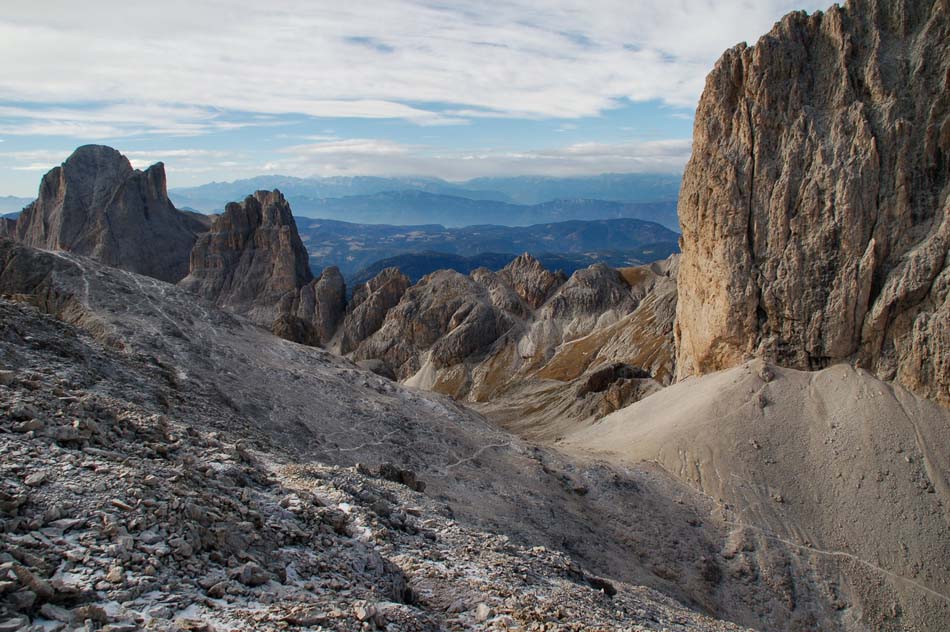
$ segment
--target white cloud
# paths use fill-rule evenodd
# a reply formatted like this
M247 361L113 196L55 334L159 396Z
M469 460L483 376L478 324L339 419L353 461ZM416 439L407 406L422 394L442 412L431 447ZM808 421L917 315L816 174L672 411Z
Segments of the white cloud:
M476 177L518 174L555 176L592 175L607 172L680 172L690 156L690 140L635 141L616 143L575 143L562 146L520 151L488 148L476 151L446 150L421 144L404 144L385 139L358 138L354 139L336 139L288 146L265 156L254 150L224 150L184 147L161 150L149 149L133 149L123 151L135 168L143 169L159 161L165 162L170 186L186 186L222 178L230 180L258 175L262 173L330 176L334 175L435 176L451 180L465 180ZM38 149L19 151L0 151L0 166L15 172L44 172L62 163L72 153L70 149L54 150ZM24 195L34 193L35 179L31 175L19 191Z
M822 8L829 0L732 0L728 2L672 0L514 0L501 4L471 0L437 3L426 0L379 0L369 3L228 0L171 0L161 3L131 3L126 0L51 0L41 3L7 3L0 18L0 56L5 62L0 78L0 100L10 103L123 103L106 109L71 108L39 117L20 127L2 121L18 115L5 108L0 115L0 134L59 134L108 137L144 130L165 134L190 135L252 123L223 121L218 110L268 114L295 113L323 117L398 118L424 125L461 124L471 117L570 118L595 115L616 105L618 99L657 100L688 108L695 103L709 68L725 48L763 33L789 8ZM426 103L451 104L450 111L440 112Z
M121 138L144 134L180 137L195 136L215 131L224 131L247 127L275 126L281 123L270 117L241 121L227 120L217 109L187 105L133 103L129 102L80 107L53 106L47 107L0 106L0 133L16 136L65 136L75 138Z
M253 170L257 164L250 155L240 152L187 148L180 149L127 151L123 152L134 168L144 169L158 162L166 162L166 172L171 176L212 173L219 171L223 168L239 168L245 170ZM63 163L74 150L39 150L29 150L0 152L0 163L9 163L9 169L16 171L34 171L45 172Z
M387 140L353 139L345 141L290 146L280 151L287 159L266 166L265 171L319 175L323 176L365 174L397 176L433 175L452 180L465 180L475 177L517 174L566 176L571 175L590 175L608 172L676 172L681 170L690 156L691 141L687 140L669 140L617 143L578 143L561 147L524 151L493 150L489 149L475 152L455 151L441 151L421 145L402 145Z

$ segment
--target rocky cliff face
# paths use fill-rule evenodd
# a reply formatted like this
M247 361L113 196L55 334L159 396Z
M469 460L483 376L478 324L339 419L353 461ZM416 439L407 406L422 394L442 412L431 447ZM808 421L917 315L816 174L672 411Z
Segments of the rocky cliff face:
M29 246L52 250L65 250L91 257L108 265L150 276L175 283L187 274L189 254L198 234L208 229L205 216L178 211L167 198L164 166L159 162L143 172L133 169L127 158L111 147L88 145L79 148L60 166L47 173L42 179L37 200L25 208L17 221L16 238Z
M341 353L350 353L365 339L380 329L389 310L396 306L411 284L410 279L396 268L387 268L375 277L355 290L349 304L343 325L341 344Z
M0 217L0 238L7 238L16 239L16 220Z
M559 276L545 269L537 259L526 253L521 255L514 260L500 272L499 277L503 284L512 288L515 292L531 309L536 309L545 303L554 290L566 280L564 276Z
M307 253L299 236L290 206L280 192L258 191L241 202L228 204L224 213L215 219L210 230L197 241L191 255L190 273L179 285L233 312L238 313L288 339L307 344L324 344L330 339L342 317L345 306L345 291L342 277L336 268L328 268L318 279L314 279L309 267Z
M215 218L210 230L197 241L191 255L190 272L180 285L232 311L246 315L256 322L269 324L277 320L280 303L312 280L305 249L297 232L290 206L279 192L258 191L241 202L228 204L223 214Z
M410 378L428 364L434 370L459 363L471 355L485 352L513 322L507 312L495 307L486 288L467 276L451 270L442 270L427 276L405 293L399 303L388 312L382 327L359 346L354 355L358 360L379 359L385 361L400 379Z
M756 354L794 368L817 369L839 361L854 361L885 379L896 378L916 391L950 403L950 259L950 4L944 0L856 0L822 14L791 13L753 47L741 45L726 52L710 75L697 112L692 158L686 170L679 209L683 230L677 318L677 373L680 378L733 366Z

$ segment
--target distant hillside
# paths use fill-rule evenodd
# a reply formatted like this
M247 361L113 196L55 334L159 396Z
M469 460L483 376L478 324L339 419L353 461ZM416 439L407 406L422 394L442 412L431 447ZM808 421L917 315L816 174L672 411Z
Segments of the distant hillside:
M523 205L491 200L475 200L467 198L410 190L383 192L371 195L321 199L305 198L291 199L296 214L349 221L403 225L437 223L454 228L479 224L493 224L509 226L522 226L555 221L631 218L657 222L673 230L678 230L675 201L639 203L584 199L561 199L534 205Z
M10 196L0 196L0 215L5 215L12 214L17 215L22 209L33 201L33 198Z
M470 257L486 253L579 254L595 252L609 252L628 253L646 248L661 254L642 254L649 260L662 258L677 249L678 234L656 223L632 219L556 222L520 227L485 225L451 228L436 224L401 226L353 223L297 217L296 222L301 238L309 253L311 267L316 270L332 265L338 266L345 276L350 276L378 261L401 255L429 252ZM641 255L630 255L640 260Z
M503 193L510 201L521 204L536 204L551 200L583 198L613 201L646 202L677 199L681 180L680 175L664 174L603 174L589 177L556 177L530 176L478 178L465 183L466 187L472 189L490 189Z
M387 178L366 176L350 177L305 178L277 175L266 175L229 182L214 182L194 187L170 189L170 196L178 206L186 205L209 212L220 211L227 202L243 199L257 190L279 189L296 208L295 199L315 199L370 195L390 191L415 190L436 194L487 200L510 201L506 195L498 191L472 189L435 178Z
M399 255L377 261L347 277L346 281L348 290L368 281L387 268L396 267L414 283L423 277L438 270L448 269L467 274L480 267L495 271L501 270L515 258L516 254L484 253L472 256L466 256L430 251ZM531 253L547 270L562 271L569 276L576 271L597 263L602 263L615 268L630 267L665 258L677 251L675 243L667 242L629 251L606 251L570 254L546 253Z
M448 226L462 226L478 223L518 225L573 219L600 219L628 217L658 222L677 231L676 203L680 177L666 175L620 174L584 178L540 178L536 177L484 178L465 183L452 183L432 178L379 178L375 177L301 178L282 176L263 176L227 183L212 183L196 187L173 189L168 193L176 205L206 212L220 212L228 202L242 199L256 190L280 189L294 208L295 214L354 222L397 224L439 223Z

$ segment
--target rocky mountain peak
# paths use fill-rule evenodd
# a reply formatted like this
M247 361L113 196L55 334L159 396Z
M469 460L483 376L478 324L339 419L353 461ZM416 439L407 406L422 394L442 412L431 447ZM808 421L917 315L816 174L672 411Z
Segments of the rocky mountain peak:
M290 205L279 190L257 191L242 202L228 203L223 214L215 218L210 231L199 239L192 251L190 273L179 285L229 310L244 315L282 337L301 343L319 345L327 343L337 329L345 310L345 287L342 275L336 267L328 268L315 280L310 269L308 254L299 235Z
M0 217L0 238L5 238L16 239L16 220L8 218Z
M66 250L91 257L109 265L172 282L178 281L187 273L189 253L197 235L208 228L204 216L178 211L168 199L163 163L158 163L143 172L133 168L128 159L115 149L100 145L85 145L77 149L62 165L51 170L41 180L37 200L25 208L17 222L16 239L30 246L53 250Z
M386 268L375 277L355 290L348 306L343 328L341 343L341 353L348 353L356 349L358 345L381 327L388 312L399 303L406 291L411 285L410 279L396 268Z
M559 277L547 270L538 260L528 253L523 253L506 266L498 275L502 282L509 286L533 309L540 307L562 281Z
M228 203L223 214L214 219L210 230L197 241L192 252L189 276L181 281L181 286L233 311L247 315L256 322L269 326L277 319L281 303L293 299L294 294L313 279L308 263L307 253L299 236L289 204L278 190L258 191L241 202Z
M843 360L857 363L885 379L897 379L921 393L950 403L950 211L950 11L944 0L856 0L822 13L789 15L753 47L739 46L726 52L711 73L697 111L693 155L685 173L679 207L683 231L677 319L677 371L679 378L732 367L753 356L765 356L791 368L818 369Z

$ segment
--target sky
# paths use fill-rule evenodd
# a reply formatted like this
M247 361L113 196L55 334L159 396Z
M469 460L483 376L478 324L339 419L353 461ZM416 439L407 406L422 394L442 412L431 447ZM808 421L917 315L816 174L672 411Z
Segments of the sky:
M171 188L269 174L305 176L357 175L434 176L454 180L500 175L584 175L637 172L678 173L688 161L694 110L708 72L724 50L742 41L752 43L788 11L825 9L831 0L513 0L502 2L455 0L364 0L359 2L284 0L166 0L160 3L105 0L22 2L4 0L0 18L0 195L35 196L40 177L82 144L99 143L115 146L139 169L163 160Z

